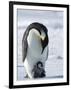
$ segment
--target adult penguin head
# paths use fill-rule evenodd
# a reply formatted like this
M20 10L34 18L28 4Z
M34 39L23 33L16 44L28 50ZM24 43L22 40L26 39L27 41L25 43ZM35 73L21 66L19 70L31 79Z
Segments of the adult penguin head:
M27 29L28 33L29 35L29 33L33 33L34 34L35 33L40 39L42 47L42 51L41 54L42 54L45 48L48 44L49 41L48 36L48 30L43 24L36 22L31 24L30 24Z

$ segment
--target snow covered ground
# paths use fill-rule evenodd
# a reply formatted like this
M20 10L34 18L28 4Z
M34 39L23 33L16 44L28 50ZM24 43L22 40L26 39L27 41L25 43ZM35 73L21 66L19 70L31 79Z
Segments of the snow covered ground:
M64 51L63 53L64 46L63 48L64 44L63 46L64 41L64 37L63 24L63 12L53 11L36 11L30 10L32 11L26 10L19 10L17 11L18 15L18 23L17 27L18 25L17 36L17 80L24 80L24 76L26 75L26 72L23 65L22 58L22 39L24 32L29 24L33 22L39 22L43 24L48 28L49 44L49 54L48 58L46 62L45 68L46 72L46 76L48 79L55 78L62 78L63 76L63 62L64 58L63 55Z

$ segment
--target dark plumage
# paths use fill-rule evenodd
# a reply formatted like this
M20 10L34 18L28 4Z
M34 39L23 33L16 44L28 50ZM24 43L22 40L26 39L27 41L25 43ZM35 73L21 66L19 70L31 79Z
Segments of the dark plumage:
M40 78L45 77L45 71L43 67L43 63L39 61L39 62L36 63L36 65L34 65L34 67L32 71L34 73L33 76L35 78Z

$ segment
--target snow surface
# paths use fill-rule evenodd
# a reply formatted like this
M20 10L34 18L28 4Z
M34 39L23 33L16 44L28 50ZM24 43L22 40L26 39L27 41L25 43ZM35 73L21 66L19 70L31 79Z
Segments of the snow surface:
M24 78L26 74L26 72L23 65L22 58L22 39L24 32L29 24L33 22L39 22L43 24L48 28L49 44L49 54L48 58L46 62L45 68L46 72L46 77L50 79L53 78L62 78L63 76L63 62L64 58L63 56L64 46L63 48L64 44L63 46L64 41L64 37L63 24L63 12L53 11L41 11L25 10L19 10L17 11L18 15L17 17L18 17L17 33L17 80L22 80L26 79Z

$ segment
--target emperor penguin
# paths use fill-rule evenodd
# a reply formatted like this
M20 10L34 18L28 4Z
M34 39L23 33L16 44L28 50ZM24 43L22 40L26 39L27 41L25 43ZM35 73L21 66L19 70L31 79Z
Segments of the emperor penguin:
M48 46L49 41L48 34L48 29L42 24L37 22L33 22L35 23L30 24L25 31L23 36L22 43L22 55L24 67L26 71L28 78L32 78L30 79L34 78L38 78L45 77L46 76L45 67L45 63L48 58L49 47Z

